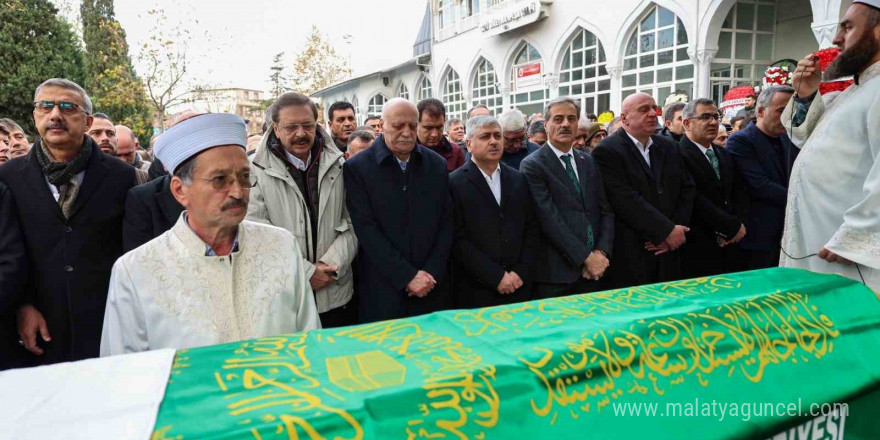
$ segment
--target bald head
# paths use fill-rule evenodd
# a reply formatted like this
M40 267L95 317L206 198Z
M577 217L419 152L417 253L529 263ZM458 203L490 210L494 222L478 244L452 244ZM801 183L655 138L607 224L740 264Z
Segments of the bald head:
M384 120L383 129L383 135L385 143L391 152L401 160L408 160L409 155L416 144L419 114L416 106L408 100L401 98L395 98L388 101L383 107L382 118Z
M622 103L621 122L624 129L631 135L645 144L648 138L655 133L657 122L657 108L655 100L651 95L644 93L637 93L627 97Z
M135 138L131 129L123 125L117 125L115 126L118 145L116 151L116 157L131 164L135 162L136 146Z

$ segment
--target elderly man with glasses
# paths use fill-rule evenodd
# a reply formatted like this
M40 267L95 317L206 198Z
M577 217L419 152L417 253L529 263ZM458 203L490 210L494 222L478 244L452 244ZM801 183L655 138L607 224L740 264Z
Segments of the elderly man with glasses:
M102 154L96 142L86 134L93 121L91 101L82 87L68 80L55 78L45 81L35 91L33 117L39 135L28 155L11 160L0 168L0 181L7 185L18 208L19 221L26 243L30 281L24 297L15 306L17 316L0 316L0 322L17 324L17 336L1 336L19 343L11 353L0 353L0 357L16 357L24 365L45 364L77 360L98 356L102 322L112 265L123 254L122 225L126 193L135 183L135 169Z
M191 118L172 127L157 140L156 154L172 175L171 192L185 209L172 229L121 257L113 267L101 341L101 355L105 356L163 348L182 349L314 329L320 325L298 244L294 236L284 229L244 220L247 212L250 191L256 185L246 153L246 124L239 116L230 114L208 114Z
M517 109L512 109L504 112L497 118L502 131L503 151L501 162L519 171L522 160L530 154L541 148L538 145L528 141L527 124L525 120L525 115Z

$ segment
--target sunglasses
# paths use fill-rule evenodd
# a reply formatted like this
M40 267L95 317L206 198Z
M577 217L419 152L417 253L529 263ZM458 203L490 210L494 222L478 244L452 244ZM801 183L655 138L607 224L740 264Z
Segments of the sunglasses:
M42 113L46 114L51 113L53 109L57 106L60 112L64 114L73 114L79 111L85 112L78 104L64 101L60 102L52 101L38 101L34 103L35 109Z

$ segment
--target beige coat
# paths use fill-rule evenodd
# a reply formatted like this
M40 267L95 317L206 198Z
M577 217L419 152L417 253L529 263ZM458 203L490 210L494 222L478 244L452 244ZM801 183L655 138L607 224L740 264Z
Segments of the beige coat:
M316 269L315 264L319 261L331 266L338 265L337 275L331 284L315 293L317 309L321 313L343 306L351 299L353 291L353 277L351 265L357 251L357 241L345 201L342 168L344 160L343 154L334 144L329 134L318 127L326 142L320 157L318 176L319 194L316 255L310 255L312 235L306 202L294 180L289 174L282 160L271 153L267 144L268 134L264 136L253 157L252 174L257 177L257 186L251 190L247 219L285 228L296 237L306 268L306 275L310 279Z

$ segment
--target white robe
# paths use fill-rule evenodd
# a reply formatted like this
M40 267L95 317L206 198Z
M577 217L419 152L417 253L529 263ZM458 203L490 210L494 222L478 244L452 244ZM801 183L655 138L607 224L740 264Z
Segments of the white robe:
M287 230L245 220L238 227L238 250L227 256L206 256L206 244L187 226L183 214L172 229L121 257L113 266L103 326L100 354L105 356L165 348L183 349L314 329L320 326L315 304L295 239Z
M859 82L842 92L823 97L817 94L810 107L805 121L793 130L791 140L802 149L791 171L780 266L802 268L817 272L840 274L865 283L876 292L880 292L880 77L880 61L869 67L859 77ZM859 265L830 263L815 256L803 259L794 259L819 252L823 247ZM782 116L783 121L787 126L791 119L793 99Z

